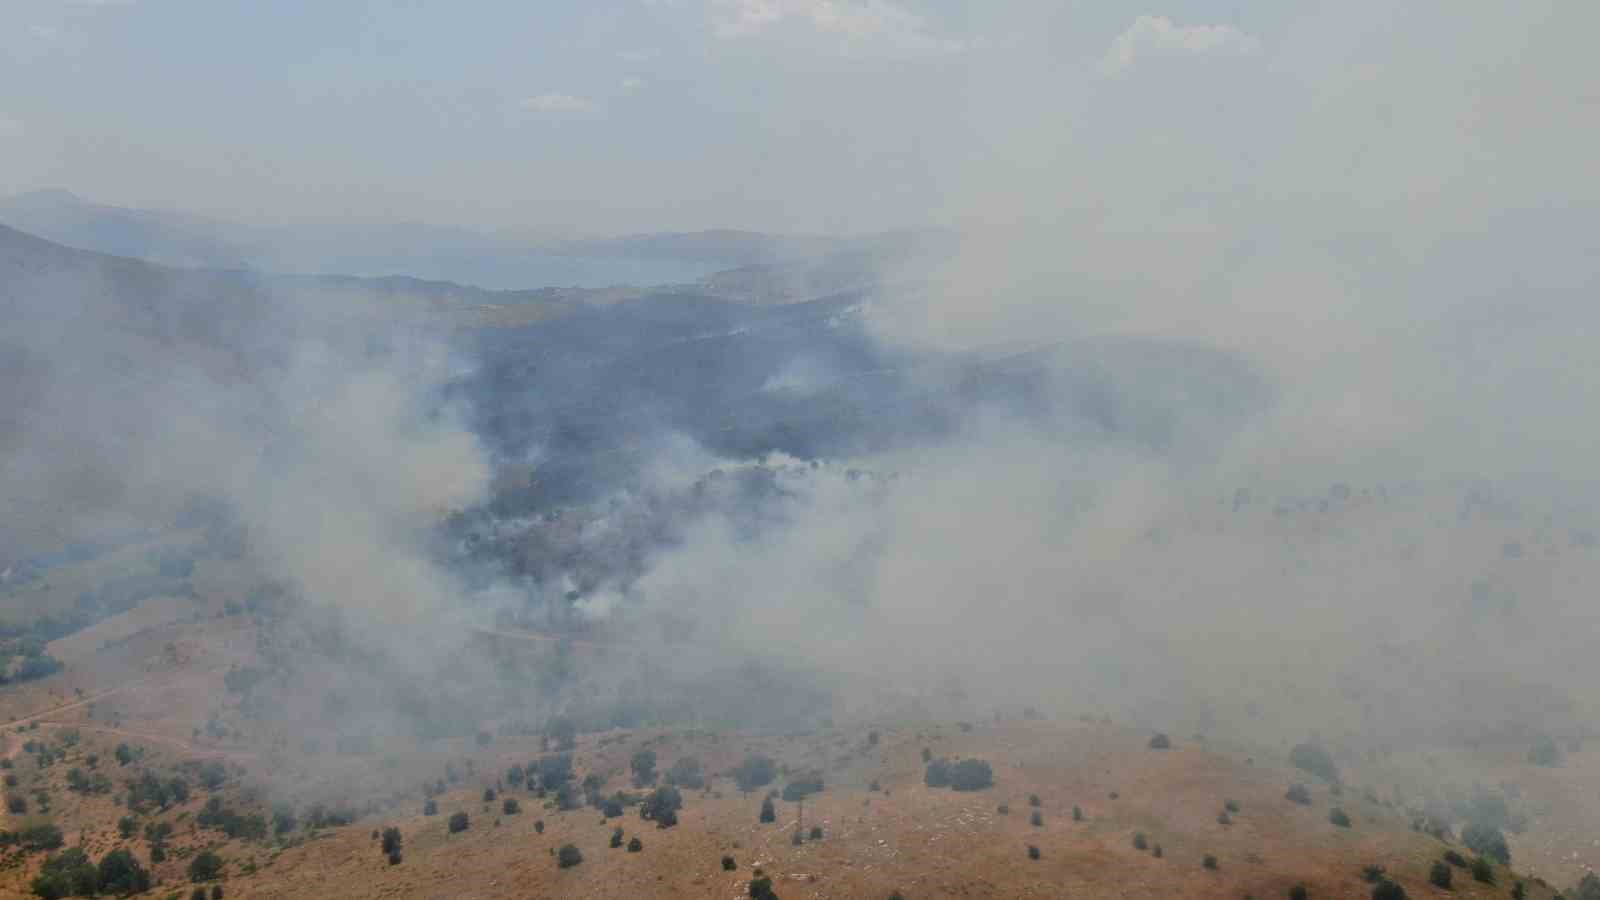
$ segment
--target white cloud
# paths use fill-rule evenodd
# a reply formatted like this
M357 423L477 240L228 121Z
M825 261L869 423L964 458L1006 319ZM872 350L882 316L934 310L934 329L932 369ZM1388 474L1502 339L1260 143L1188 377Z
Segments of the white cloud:
M22 123L18 120L8 117L4 115L0 115L0 134L7 134L18 133L22 131Z
M648 62L652 61L660 56L660 51L656 49L650 48L648 49L640 49L621 51L616 55L623 61L636 64Z
M631 76L622 79L621 83L621 87L626 90L634 90L644 85L644 80L640 78Z
M723 39L747 38L768 33L786 24L799 24L817 33L847 40L856 45L872 42L882 49L900 52L957 52L965 48L964 42L935 34L924 16L893 0L712 0L714 32Z
M52 41L60 36L60 32L58 28L51 26L36 24L29 26L28 31L35 37L47 41Z
M596 107L594 103L586 99L563 93L546 93L524 99L520 104L523 109L537 112L552 113L593 111Z
M1141 15L1114 41L1101 62L1102 73L1116 75L1127 71L1143 56L1197 56L1201 55L1244 56L1254 55L1261 51L1260 40L1231 25L1203 25L1179 26L1166 16Z

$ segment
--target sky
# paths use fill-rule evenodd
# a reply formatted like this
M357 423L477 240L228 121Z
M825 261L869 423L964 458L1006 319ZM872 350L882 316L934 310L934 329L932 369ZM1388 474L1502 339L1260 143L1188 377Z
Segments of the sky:
M187 210L249 221L397 221L609 233L722 227L840 233L1025 218L1038 210L1225 196L1259 202L1265 188L1348 215L1372 211L1367 199L1419 194L1424 214L1459 215L1435 203L1496 202L1453 189L1492 165L1499 183L1480 185L1488 193L1578 190L1594 144L1599 69L1584 39L1600 24L1600 6L1584 0L1422 2L1414 4L1170 0L1160 3L933 0L486 0L468 5L420 0L5 0L0 14L0 193L59 186L108 204Z

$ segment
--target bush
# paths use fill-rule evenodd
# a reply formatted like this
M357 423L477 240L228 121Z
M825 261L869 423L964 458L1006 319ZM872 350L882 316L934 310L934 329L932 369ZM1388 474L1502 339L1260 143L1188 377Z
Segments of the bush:
M809 839L814 841L822 839L824 835L822 827L814 825L810 830L809 835Z
M1297 783L1290 786L1286 794L1286 798L1290 801L1302 805L1310 805L1312 801L1309 791L1305 785Z
M1471 873L1475 881L1486 884L1495 884L1495 878L1492 864L1486 858L1479 856L1472 862Z
M438 814L438 807L436 801L430 798L431 799L426 800L423 807L423 814L426 816L432 816Z
M1136 850L1144 851L1148 849L1148 841L1146 835L1142 832L1136 832L1133 838L1132 845Z
M1042 827L1043 825L1042 814L1036 810L1030 815L1030 824L1035 827Z
M399 865L403 860L403 855L399 849L387 854L387 860L389 865Z
M1002 803L997 806L997 813L1000 815L1009 815L1009 804Z
M1288 893L1289 900L1309 900L1309 892L1306 886L1302 884L1298 884L1291 888Z
M1457 868L1468 868L1468 860L1458 852L1453 850L1446 850L1442 856L1443 861Z
M1394 881L1385 878L1375 885L1372 892L1372 900L1407 900L1407 894L1403 887Z
M642 851L642 840L636 836L631 839L627 847L627 851L635 853Z
M623 846L624 832L622 827L618 826L614 830L611 836L609 847L616 848Z
M1351 827L1352 823L1348 815L1340 807L1335 807L1330 810L1329 817L1329 822L1338 827L1347 828Z
M752 880L748 887L748 893L752 900L778 900L778 896L773 891L771 878L763 876Z
M1153 857L1159 859L1164 856L1164 851L1161 844L1158 843L1153 845L1151 852Z
M1213 855L1207 854L1203 857L1202 866L1209 870L1216 870L1219 868L1218 859Z
M1156 733L1150 740L1148 744L1148 748L1154 750L1163 750L1170 749L1171 745L1170 738L1164 733Z
M1440 859L1434 863L1430 871L1429 882L1436 887L1447 890L1451 889L1453 878L1453 871L1450 865Z
M448 831L453 834L465 831L470 827L470 820L468 815L464 810L451 815L448 821Z
M1225 826L1228 826L1232 824L1232 819L1228 812L1225 810L1218 815L1217 820L1218 824Z
M1542 736L1530 750L1528 756L1528 761L1535 765L1550 767L1559 766L1563 760L1562 751L1551 736Z
M824 788L824 781L820 775L809 775L790 780L785 786L782 793L782 799L788 802L797 802L812 794L822 792Z
M759 819L760 823L770 823L775 822L776 817L774 804L771 797L765 798L761 807Z
M1510 866L1511 854L1506 840L1500 829L1480 824L1470 824L1463 830L1461 836L1463 844L1475 853L1495 860L1504 865Z
M1036 860L1040 859L1040 851L1038 847L1034 845L1028 845L1027 849L1028 855L1031 860Z
M973 791L986 789L993 786L993 775L991 765L986 761L974 759L963 759L951 768L949 774L950 787L957 791Z
M930 787L940 788L950 786L951 781L950 764L943 758L928 762L925 771L925 784Z
M1238 803L1231 799L1225 800L1224 809L1231 813L1237 813L1240 811L1240 807Z
M721 860L722 869L725 871L734 871L738 868L735 859L730 855L724 855Z
M214 880L221 874L223 863L222 859L214 852L208 850L202 852L191 860L188 871L191 881L200 882Z
M1386 871L1383 866L1374 864L1364 867L1362 876L1362 880L1368 883L1376 884L1384 880L1386 876Z
M776 766L772 759L764 756L750 755L736 769L734 773L735 780L741 791L747 792L770 784L776 776Z
M583 862L582 852L574 845L569 843L562 846L557 853L558 866L563 869L577 866Z
M1041 798L1036 794L1029 794L1028 800L1030 807L1040 807L1042 804Z
M72 896L92 896L98 888L98 871L81 847L74 847L46 859L39 874L33 881L31 887L36 895L47 898L62 898Z
M545 824L542 819L534 821L534 829L537 834L542 834L545 829Z
M1074 821L1079 822L1084 821L1084 815L1081 809L1078 805L1074 805L1072 809L1072 816Z
M1335 783L1339 782L1339 773L1331 755L1323 748L1315 744L1303 743L1291 748L1290 761L1293 766L1322 778L1328 782Z
M656 771L657 755L653 750L644 749L634 753L630 763L634 782L636 786L643 787L654 783L657 777Z
M502 811L504 815L516 815L520 814L520 805L517 799L508 797L503 800L502 805Z
M485 803L492 803L497 797L496 791L492 788L486 788L482 796L482 801Z
M677 787L695 790L704 789L706 782L700 761L694 757L683 757L678 759L667 773L666 778L668 783Z

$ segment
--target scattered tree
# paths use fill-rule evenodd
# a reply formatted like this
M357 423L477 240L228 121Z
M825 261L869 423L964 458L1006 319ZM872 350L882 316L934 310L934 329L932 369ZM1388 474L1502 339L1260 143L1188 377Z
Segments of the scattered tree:
M582 852L574 845L570 843L564 845L559 849L557 856L559 868L569 868L574 867L582 863L583 859Z
M1148 744L1148 748L1154 750L1163 750L1170 749L1171 743L1169 736L1164 733L1156 733L1150 740Z
M627 851L631 853L636 853L642 851L642 840L636 836L631 839L627 847Z
M464 811L460 811L451 815L448 821L448 831L452 834L462 832L468 830L470 823L469 815Z
M1030 844L1027 849L1029 859L1036 860L1040 859L1040 851L1038 847Z
M1329 821L1336 826L1344 828L1349 828L1352 824L1351 820L1342 808L1335 807L1330 810Z
M775 807L771 797L765 798L761 807L759 819L761 823L770 823L775 822L776 818Z
M725 871L734 871L738 868L735 859L730 855L724 855L721 861L722 869Z
M211 881L220 876L223 864L222 858L212 851L206 850L194 857L189 865L188 872L191 881L198 882Z
M1436 887L1446 890L1451 890L1453 877L1453 871L1450 865L1442 860L1434 862L1429 875L1429 882Z

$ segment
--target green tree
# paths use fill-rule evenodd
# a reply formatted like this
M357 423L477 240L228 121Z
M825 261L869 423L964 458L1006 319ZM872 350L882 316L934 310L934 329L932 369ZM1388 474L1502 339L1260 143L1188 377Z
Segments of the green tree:
M223 865L223 859L212 851L206 850L194 857L189 865L188 872L191 881L200 882L214 880L220 876Z

